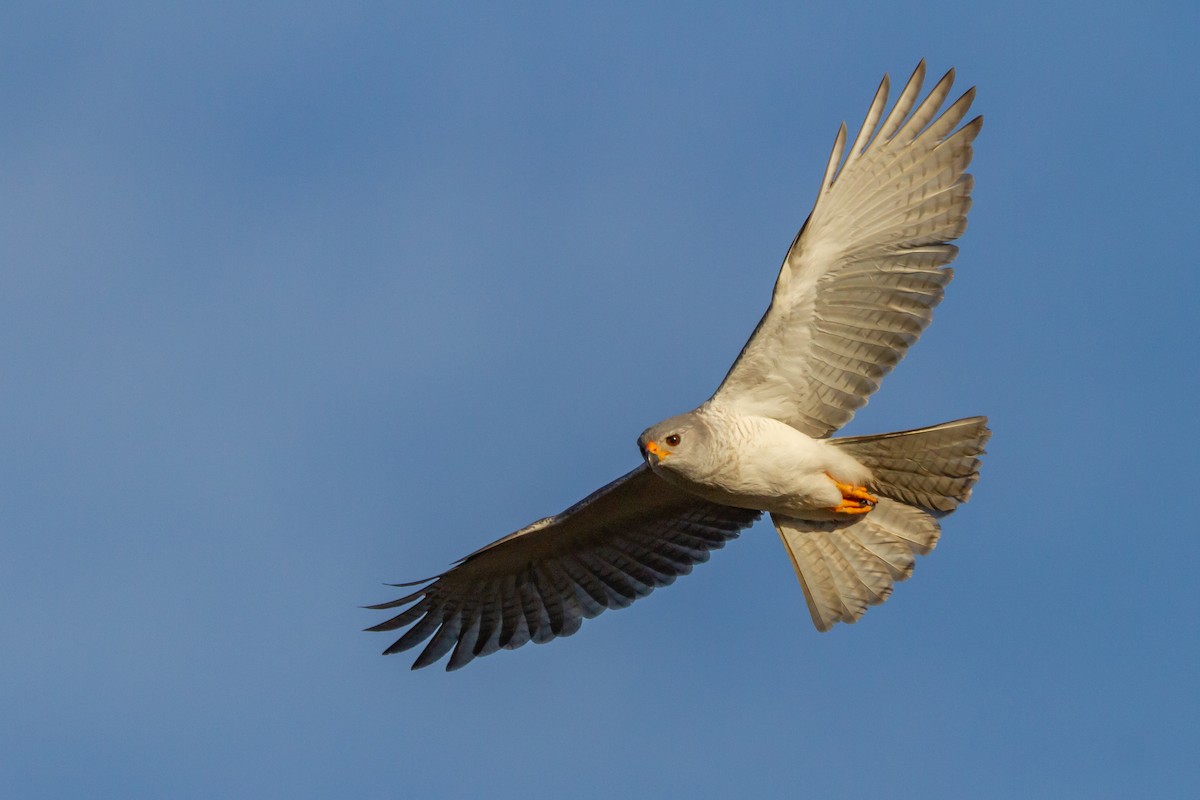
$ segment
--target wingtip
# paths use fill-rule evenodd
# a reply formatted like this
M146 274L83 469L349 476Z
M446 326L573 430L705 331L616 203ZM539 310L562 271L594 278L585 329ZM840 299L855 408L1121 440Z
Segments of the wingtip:
M364 605L358 606L358 608L368 610L386 610L392 607L389 601L388 603L384 603L368 605Z
M396 588L405 588L415 586L417 586L428 583L440 576L435 576L410 582L396 583L383 583L383 585Z
M395 629L395 627L386 627L391 620L361 629L364 632L384 632ZM364 607L368 609L372 607Z
M919 87L924 81L927 68L926 58L921 58L909 78L908 84L912 84L915 82Z

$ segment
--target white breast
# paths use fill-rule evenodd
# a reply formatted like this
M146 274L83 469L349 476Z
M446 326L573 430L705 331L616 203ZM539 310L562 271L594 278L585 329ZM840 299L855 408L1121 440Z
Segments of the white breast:
M870 471L843 451L824 440L816 440L781 422L766 417L729 415L717 410L704 409L714 435L717 455L704 475L688 476L698 480L690 489L714 502L802 517L808 512L827 510L837 505L843 497L829 476L845 483L864 486L870 479Z

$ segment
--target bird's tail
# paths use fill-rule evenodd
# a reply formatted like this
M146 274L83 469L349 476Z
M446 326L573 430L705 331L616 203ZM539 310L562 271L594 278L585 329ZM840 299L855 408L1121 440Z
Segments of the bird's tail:
M979 458L990 435L986 417L972 417L914 430L875 435L834 439L830 443L845 451L872 471L873 481L870 488L882 495L906 504L946 514L967 500L979 476Z
M973 417L916 430L831 440L831 444L842 448L870 469L874 478L868 488L878 496L878 502L870 512L848 519L821 522L771 515L801 582L815 627L824 632L840 621L853 623L864 614L867 608L888 599L894 583L911 576L916 555L925 555L934 548L941 532L938 520L967 500L979 474L979 457L990 434L985 417Z

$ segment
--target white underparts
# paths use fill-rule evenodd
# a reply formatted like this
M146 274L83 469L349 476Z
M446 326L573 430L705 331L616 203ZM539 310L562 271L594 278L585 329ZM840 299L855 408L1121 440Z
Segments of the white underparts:
M667 458L651 467L661 476L688 491L724 505L756 509L802 519L829 519L843 496L833 480L862 487L870 481L871 471L848 454L824 440L814 439L777 420L755 416L736 416L709 408L703 408L696 412L703 415L711 432L706 458Z

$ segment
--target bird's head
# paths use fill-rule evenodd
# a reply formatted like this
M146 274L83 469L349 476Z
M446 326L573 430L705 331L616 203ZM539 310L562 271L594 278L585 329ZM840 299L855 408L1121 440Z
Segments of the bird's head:
M670 472L694 479L700 471L706 469L711 458L711 430L706 421L694 411L659 422L646 429L638 439L638 448L649 467L657 472Z

